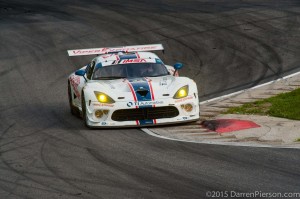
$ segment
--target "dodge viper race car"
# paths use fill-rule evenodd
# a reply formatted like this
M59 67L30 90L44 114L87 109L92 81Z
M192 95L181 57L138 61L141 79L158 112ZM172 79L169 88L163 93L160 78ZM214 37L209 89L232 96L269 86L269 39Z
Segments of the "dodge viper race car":
M186 77L179 77L177 70L182 67L182 63L176 63L174 67L165 65L157 55L148 51L163 50L162 44L152 44L150 45L145 45L105 48L82 49L74 50L68 50L69 56L95 55L97 56L88 64L70 75L68 79L68 94L70 107L72 114L79 114L83 117L86 127L109 127L148 126L173 123L188 122L199 120L199 110L198 93L196 83L192 80Z

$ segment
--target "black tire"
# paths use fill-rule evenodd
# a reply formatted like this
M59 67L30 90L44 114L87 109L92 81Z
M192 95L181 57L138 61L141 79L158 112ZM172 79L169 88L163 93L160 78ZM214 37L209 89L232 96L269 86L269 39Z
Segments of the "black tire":
M84 123L85 126L89 128L92 128L88 125L87 121L88 119L86 113L86 106L84 94L82 91L82 101L81 99L82 107L82 116Z
M72 96L70 83L68 80L68 93L69 105L71 114L79 117L80 115L79 109L73 105L72 100Z

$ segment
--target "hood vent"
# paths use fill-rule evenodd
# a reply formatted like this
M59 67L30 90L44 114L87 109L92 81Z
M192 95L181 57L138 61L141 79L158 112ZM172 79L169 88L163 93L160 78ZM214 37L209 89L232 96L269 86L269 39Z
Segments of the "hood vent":
M150 91L146 90L137 90L136 93L137 93L143 97L145 97L148 93Z

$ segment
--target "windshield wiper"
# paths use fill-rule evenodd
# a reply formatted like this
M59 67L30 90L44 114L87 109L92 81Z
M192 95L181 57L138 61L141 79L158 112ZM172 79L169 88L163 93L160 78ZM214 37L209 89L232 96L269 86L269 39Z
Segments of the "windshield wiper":
M148 77L154 77L165 76L167 75L161 74L159 75L147 76Z
M96 79L98 80L103 80L116 79L127 78L124 76L112 76L108 77L100 77Z

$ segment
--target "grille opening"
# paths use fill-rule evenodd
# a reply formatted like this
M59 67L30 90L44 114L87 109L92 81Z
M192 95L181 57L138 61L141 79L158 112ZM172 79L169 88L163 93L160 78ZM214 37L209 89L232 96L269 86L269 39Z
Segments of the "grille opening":
M117 121L132 121L139 120L154 119L171 118L175 117L179 115L179 112L177 108L173 106L165 106L163 107L149 107L133 109L122 109L114 111L112 115L112 120Z
M139 90L135 92L137 93L143 97L145 97L148 93L150 91L146 90Z

